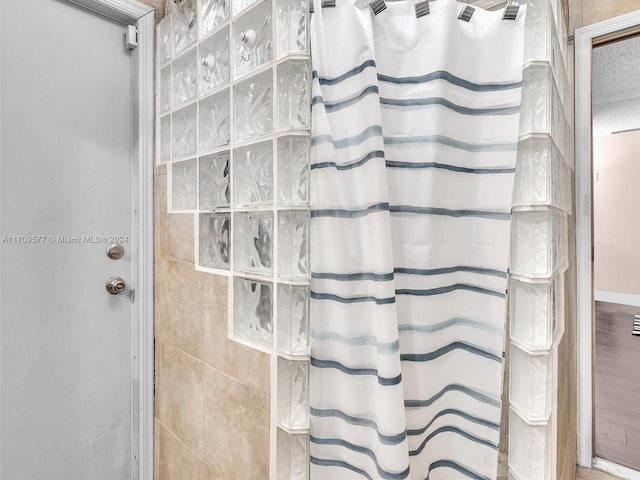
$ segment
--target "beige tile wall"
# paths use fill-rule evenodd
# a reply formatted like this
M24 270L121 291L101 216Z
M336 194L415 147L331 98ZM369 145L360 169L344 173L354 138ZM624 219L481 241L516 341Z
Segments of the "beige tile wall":
M190 214L167 214L167 179L165 166L156 167L154 187L156 322L155 425L155 480L263 480L269 477L269 441L270 405L269 356L227 339L227 278L195 271L194 265L194 216ZM168 0L141 0L155 8L157 21L165 15Z
M165 16L168 2L174 1L172 0L137 0L142 3L146 4L154 8L155 12L156 22L158 22Z
M577 284L575 238L575 216L568 216L569 236L569 267L565 274L565 330L563 338L558 347L557 392L557 432L556 439L557 451L556 476L557 480L572 479L576 473L577 435ZM573 209L575 213L575 204Z
M263 480L269 477L269 356L227 339L227 281L225 277L199 272L194 269L194 217L190 214L168 214L166 199L166 168L156 168L155 187L155 256L156 320L156 480Z
M569 34L573 35L575 29L592 24L640 9L640 0L569 0Z

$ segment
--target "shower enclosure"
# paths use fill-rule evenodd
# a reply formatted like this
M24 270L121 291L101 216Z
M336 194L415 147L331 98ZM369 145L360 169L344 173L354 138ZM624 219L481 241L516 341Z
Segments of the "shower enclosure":
M306 480L309 466L308 406L310 255L322 255L309 249L309 172L311 81L309 54L310 5L306 1L280 0L262 1L182 0L159 25L157 68L158 165L167 165L168 211L193 216L197 270L229 279L228 335L234 340L268 353L271 359L271 479ZM509 387L503 400L501 449L506 451L508 430L510 471L516 479L568 479L575 464L572 412L576 394L572 369L575 329L573 305L566 293L574 286L574 269L568 247L572 234L573 104L572 87L573 57L568 45L564 8L559 0L530 0L527 4L521 114L514 188L508 304L508 340L505 350ZM502 2L471 2L473 6L503 9Z

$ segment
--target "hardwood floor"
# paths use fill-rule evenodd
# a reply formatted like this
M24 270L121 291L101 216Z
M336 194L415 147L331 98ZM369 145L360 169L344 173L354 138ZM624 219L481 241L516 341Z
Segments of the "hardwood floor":
M610 474L597 470L590 470L578 467L576 474L576 480L620 480L619 477L614 476Z
M575 480L623 480L618 477L598 470L585 469L581 467L577 467ZM506 454L500 451L499 458L499 464L497 480L508 480L508 458ZM560 480L571 480L569 479L557 479Z
M609 460L636 470L640 469L640 337L631 335L633 318L636 313L640 313L640 307L628 306L602 302L596 302L595 401L595 452L598 457Z

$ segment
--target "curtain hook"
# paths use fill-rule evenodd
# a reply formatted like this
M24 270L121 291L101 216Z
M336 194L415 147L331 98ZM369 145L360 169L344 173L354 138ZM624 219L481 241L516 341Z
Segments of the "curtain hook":
M520 6L516 1L512 0L511 0L506 3L505 11L503 16L503 20L516 20L519 10Z
M468 22L470 21L476 9L467 3L465 7L461 12L458 17L459 20L464 20L462 21Z
M414 5L415 10L416 18L421 18L421 17L430 14L429 0L422 0L424 1L420 1Z
M336 6L336 0L322 0L321 4L322 8L335 8ZM310 13L314 13L313 2L310 2L310 7L309 11Z
M386 5L385 0L372 0L369 4L373 12L376 16L380 13L386 9Z

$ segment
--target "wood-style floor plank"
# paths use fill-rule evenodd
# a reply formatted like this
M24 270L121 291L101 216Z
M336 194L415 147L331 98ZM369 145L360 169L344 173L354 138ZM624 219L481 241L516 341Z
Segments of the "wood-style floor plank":
M596 456L640 471L640 337L631 335L634 314L640 313L640 307L636 307L602 302L596 302L595 394L595 450Z

